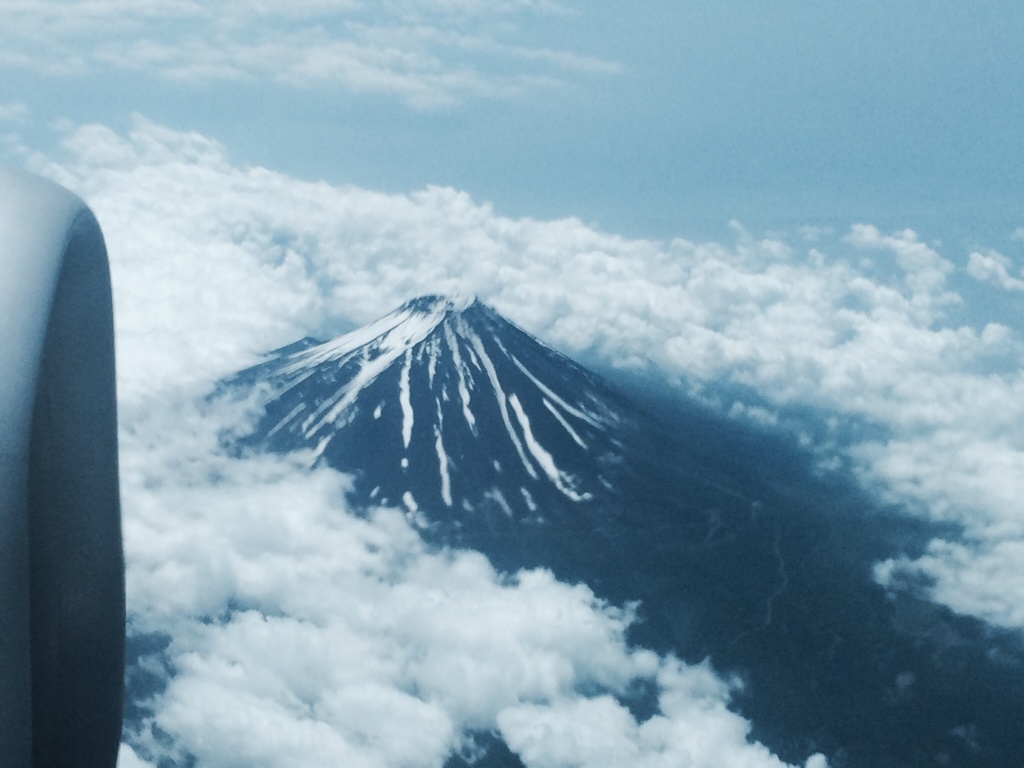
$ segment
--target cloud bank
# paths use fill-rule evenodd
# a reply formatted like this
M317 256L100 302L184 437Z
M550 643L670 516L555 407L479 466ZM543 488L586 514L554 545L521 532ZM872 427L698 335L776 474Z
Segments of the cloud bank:
M106 72L140 74L189 85L222 82L237 84L268 82L291 88L337 88L354 93L374 93L396 98L416 108L446 107L469 98L510 98L532 88L553 86L578 76L614 72L617 65L568 51L530 47L515 43L517 19L539 15L565 15L568 11L553 2L504 0L492 3L409 0L369 3L358 0L298 0L285 4L223 0L200 3L189 0L156 3L143 0L36 0L7 2L0 9L0 68L30 71L56 77L76 77Z
M1024 391L1020 329L988 312L1015 289L1019 268L998 250L980 247L961 260L909 230L887 233L861 223L838 235L821 229L757 238L736 224L732 243L635 240L597 230L576 220L509 219L457 190L434 187L399 195L298 180L263 168L238 168L215 140L138 120L123 136L99 124L69 128L57 157L18 144L19 161L83 194L97 212L109 241L115 293L132 631L142 637L168 631L170 644L145 662L175 673L148 704L151 719L123 750L126 766L195 754L201 765L273 765L300 749L326 764L384 765L437 763L452 750L472 750L471 733L494 731L533 765L775 765L777 760L746 740L748 724L725 709L730 687L705 667L689 667L625 645L629 607L605 605L584 587L559 584L542 571L503 577L473 552L429 552L400 515L383 509L367 519L353 516L341 504L344 479L326 471L307 474L301 457L232 459L219 453L213 429L239 414L195 413L188 404L217 378L254 362L260 353L308 334L325 335L374 319L414 295L430 292L473 292L525 328L570 354L663 377L740 417L786 427L793 407L810 408L823 422L805 439L828 459L853 466L866 483L921 516L960 523L965 536L933 543L923 558L878 563L876 577L894 589L928 586L934 599L1002 626L1024 627L1024 571L1021 566ZM625 705L638 684L657 690L659 713L640 720ZM410 731L407 742L390 737L381 711L400 712ZM852 442L843 429L850 422L871 426ZM724 393L752 392L751 403Z
M837 236L823 229L757 239L736 223L734 243L627 239L572 220L508 219L456 189L430 187L407 194L384 194L358 188L305 182L262 168L235 167L219 144L201 135L177 132L139 118L125 136L97 124L69 129L59 158L20 148L21 162L83 194L103 221L113 259L119 350L122 408L130 412L140 397L187 388L199 393L218 377L252 363L258 354L307 334L327 335L376 318L413 296L428 292L473 292L525 328L570 354L593 361L654 372L736 414L755 414L762 423L783 423L788 409L800 407L822 414L816 433L804 435L837 462L853 466L868 484L920 515L965 526L960 541L937 541L926 559L881 564L879 576L911 572L931 579L935 598L999 625L1021 626L1022 572L1013 553L1024 539L1019 500L1024 494L1024 349L1019 328L992 313L1018 290L1011 257L981 246L967 256L945 253L910 230L887 233L862 223ZM758 403L732 402L721 385L742 386L761 399ZM872 427L851 443L842 431L849 422ZM1020 250L1016 233L998 247Z

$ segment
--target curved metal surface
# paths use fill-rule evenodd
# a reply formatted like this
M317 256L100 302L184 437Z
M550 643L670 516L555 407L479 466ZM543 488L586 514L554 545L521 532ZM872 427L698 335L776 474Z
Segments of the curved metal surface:
M59 186L24 173L0 170L0 389L0 752L5 766L110 768L115 765L121 727L124 639L124 571L119 504L112 306L106 251L99 225L83 201Z

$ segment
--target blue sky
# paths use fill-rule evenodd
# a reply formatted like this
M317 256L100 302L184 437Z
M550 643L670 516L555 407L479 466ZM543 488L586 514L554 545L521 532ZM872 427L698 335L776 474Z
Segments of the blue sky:
M122 767L152 766L167 749L200 754L202 765L282 766L309 741L333 745L309 765L405 765L383 718L360 719L374 701L396 701L417 715L407 729L433 766L480 723L527 747L544 722L577 735L581 750L603 728L638 765L693 748L685 724L697 710L719 738L695 764L780 765L746 737L748 724L726 709L730 686L704 667L690 667L623 645L629 612L539 576L509 582L468 553L437 560L395 513L368 520L346 514L336 478L325 470L304 474L302 457L237 459L223 454L215 435L240 415L200 410L195 400L268 349L372 321L418 293L473 292L521 326L577 359L647 372L745 423L789 432L809 449L823 472L852 472L866 489L925 519L958 524L964 533L933 541L923 557L877 563L876 579L893 590L926 583L933 600L1001 627L1024 628L1024 322L1024 210L1021 203L1024 109L1024 6L1017 2L679 2L589 3L549 0L207 0L7 0L0 5L0 160L51 177L82 195L96 211L108 241L114 286L130 633L167 632L166 660L181 671L153 704L155 722L176 741L170 747L135 734ZM448 585L448 610L487 646L479 674L466 685L482 692L510 661L556 658L566 677L542 681L545 692L510 690L468 706L462 692L440 685L429 703L410 694L425 683L373 665L365 652L411 615L421 596ZM592 641L605 653L598 667L555 627L531 648L470 621L475 605L535 604L539 596L608 630ZM657 740L610 698L593 698L595 674L610 696L636 677L657 681L665 702ZM376 699L336 698L336 680L290 667L296 645L321 649L324 669L358 668ZM365 627L318 598L339 582L380 610ZM426 621L393 658L444 651L450 627ZM339 547L376 565L400 589L389 595L327 555ZM203 624L241 593L268 610L214 627ZM613 754L563 755L565 765L618 765ZM319 697L320 719L293 710L303 696ZM276 541L253 540L251 530L282 531ZM540 747L532 765L562 765Z
M268 166L297 176L397 192L437 183L461 189L511 215L544 218L573 215L601 227L638 237L719 233L733 217L759 230L810 223L868 220L887 228L910 226L949 236L1007 235L1018 224L1024 111L1024 9L1012 1L972 6L952 2L860 3L643 2L639 3L468 2L299 3L292 14L229 2L152 4L122 0L95 0L89 3L15 3L6 10L1 102L25 104L38 128L57 118L122 126L132 111L179 130L197 130L224 143L236 162Z

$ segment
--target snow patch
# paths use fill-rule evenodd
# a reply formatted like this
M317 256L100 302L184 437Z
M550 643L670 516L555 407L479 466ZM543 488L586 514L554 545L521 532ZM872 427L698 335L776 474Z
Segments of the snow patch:
M484 348L481 339L473 332L468 338L471 343L483 365L493 388L502 418L510 438L523 464L530 476L536 479L538 476L536 471L530 463L523 448L522 444L515 432L509 417L505 394L503 390L494 365Z
M551 412L574 441L583 449L587 449L587 445L566 420L552 404L548 399L544 398L543 401L544 406Z
M411 439L414 415L411 403L410 384L410 371L412 363L412 348L406 350L405 357L405 363L402 369L399 385L400 391L400 401L403 417L402 433L404 447L408 449Z
M549 398L555 402L562 408L569 413L599 429L605 426L597 416L586 412L573 406L560 397L531 373L514 355L509 355L516 366Z
M472 374L465 365L462 358L458 342L449 324L446 323L444 327L446 340L451 352L458 379L458 389L462 405L463 414L473 434L477 434L475 418L470 409L470 394L466 376L472 378Z
M498 504L506 515L510 518L514 518L514 513L511 507L501 491L501 490L495 487L484 493L485 498Z
M578 502L592 498L590 493L580 494L571 486L572 479L558 468L552 456L535 438L532 432L529 419L516 394L509 395L509 401L519 421L527 447L535 460L549 478L563 494L572 500Z
M268 438L272 437L294 419L300 412L306 408L306 404L304 402L300 402L279 422L272 428L268 432L266 436Z
M411 492L407 491L403 493L402 499L408 511L413 514L418 513L418 506Z
M538 506L534 500L532 495L526 487L521 487L520 490L528 509L532 512L536 512L538 510Z
M359 368L356 373L334 398L325 401L303 425L306 436L311 437L327 424L337 424L340 418L353 403L360 392L403 355L407 355L406 365L411 362L411 348L427 337L438 326L446 311L435 306L426 312L403 308L369 325L294 355L279 372L284 378L307 378L316 367L333 363L339 368L355 361Z
M432 337L429 342L428 351L429 356L428 363L428 384L432 388L436 374L439 355L439 346L436 337Z
M310 462L311 467L317 462L323 454L333 435L328 435L320 439L316 447L313 452L313 456Z
M438 421L434 428L435 434L435 446L438 457L441 480L441 493L443 501L447 507L452 507L453 503L451 489L451 483L449 471L449 460L444 448L442 435L443 431L443 416L439 403L438 406Z

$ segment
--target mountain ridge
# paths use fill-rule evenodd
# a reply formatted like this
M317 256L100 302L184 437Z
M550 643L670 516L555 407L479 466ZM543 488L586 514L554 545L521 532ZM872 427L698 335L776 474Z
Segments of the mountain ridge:
M259 383L266 391L261 404L267 412L253 432L274 450L311 449L314 461L358 474L369 499L379 503L400 503L413 515L424 508L439 512L462 507L465 512L487 507L518 519L537 518L541 504L555 495L582 505L610 492L613 483L606 472L622 459L618 428L637 417L619 395L596 376L508 321L475 298L432 296L416 298L375 322L326 342L307 340L280 349L267 360L228 381L228 388ZM430 464L430 484L418 479Z

